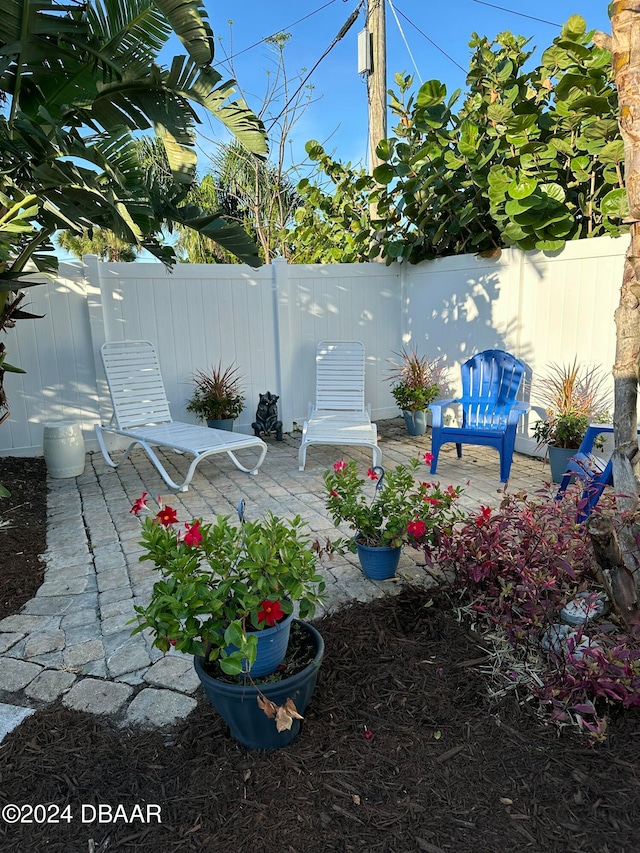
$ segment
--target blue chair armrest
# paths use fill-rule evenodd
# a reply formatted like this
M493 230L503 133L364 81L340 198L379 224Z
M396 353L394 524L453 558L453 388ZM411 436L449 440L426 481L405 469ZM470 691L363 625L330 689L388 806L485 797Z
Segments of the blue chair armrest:
M455 399L447 399L445 400L439 399L429 404L429 408L433 410L437 408L443 408L462 401L457 398Z
M442 415L444 408L460 402L460 399L447 399L445 400L438 400L429 404L429 408L432 412L432 429L442 429Z

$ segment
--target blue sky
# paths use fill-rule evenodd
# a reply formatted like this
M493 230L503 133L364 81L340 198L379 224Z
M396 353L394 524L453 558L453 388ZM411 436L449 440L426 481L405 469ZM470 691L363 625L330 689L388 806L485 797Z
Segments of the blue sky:
M387 0L386 13L387 45L387 88L394 88L394 73L412 73L416 80L438 79L445 83L449 92L459 87L464 88L470 53L468 42L473 31L491 38L505 30L532 38L531 47L547 48L559 32L559 26L576 12L585 17L588 27L611 32L606 3L601 0L539 0L535 3L497 1L491 5L473 0L451 0L434 4L425 0ZM235 4L206 1L210 22L216 37L216 62L234 53L235 75L250 105L258 111L263 101L268 71L274 69L273 49L259 41L283 29L292 35L284 54L293 89L298 85L296 78L309 72L332 43L349 16L359 5L359 0L241 0ZM365 21L366 0L358 18L347 34L334 46L310 77L314 100L293 129L292 140L293 159L298 162L304 155L304 143L310 139L318 139L338 160L367 165L367 114L366 81L357 74L357 36ZM225 138L219 122L203 125L204 136L220 140ZM223 65L219 70L228 78L229 69ZM211 149L205 138L203 148ZM201 166L206 168L206 160L201 158ZM394 8L402 30L396 23ZM230 38L229 20L233 21Z

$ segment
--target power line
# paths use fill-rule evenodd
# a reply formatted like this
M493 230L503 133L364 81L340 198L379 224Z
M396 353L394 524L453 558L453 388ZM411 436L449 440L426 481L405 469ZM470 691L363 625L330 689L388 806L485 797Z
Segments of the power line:
M454 59L432 39L428 36L406 15L398 8L397 10L400 15L412 26L434 47L440 52L465 74L467 73L467 69L463 67Z
M294 27L298 24L310 18L316 14L332 5L337 0L330 0L327 3L292 23L281 28L270 35L262 38L253 44L227 57L214 65L213 67L216 67L237 57L262 44L268 40L278 35L278 34Z
M414 58L397 15L396 10L391 0L387 0L392 11L397 26L415 70L421 85L423 81Z
M293 100L303 87L319 65L335 46L346 34L358 17L365 0L361 0L359 4L349 17L329 46L323 53L287 101L279 114L272 121L267 130L267 134L287 110L289 103Z
M547 20L535 17L487 2L484 0L474 0L472 1L489 7L525 18L550 25L562 29L561 25L554 22L547 21Z

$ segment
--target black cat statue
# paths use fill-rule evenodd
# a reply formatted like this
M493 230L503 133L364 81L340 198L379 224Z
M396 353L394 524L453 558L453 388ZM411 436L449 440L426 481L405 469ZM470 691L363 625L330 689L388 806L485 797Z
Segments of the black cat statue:
M277 403L280 397L267 391L265 394L259 393L260 400L256 412L256 419L252 426L255 436L259 437L261 435L269 436L271 433L275 432L277 442L283 440L283 428L282 421L278 419L278 414Z

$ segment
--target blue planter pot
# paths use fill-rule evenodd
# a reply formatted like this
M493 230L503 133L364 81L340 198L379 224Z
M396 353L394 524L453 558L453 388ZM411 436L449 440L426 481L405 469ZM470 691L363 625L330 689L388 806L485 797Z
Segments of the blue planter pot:
M405 411L402 412L409 435L423 435L426 433L427 423L427 411Z
M319 667L324 653L324 642L318 631L306 622L295 620L310 634L315 646L315 658L301 671L278 682L263 684L256 687L248 682L244 684L228 683L215 678L205 671L203 657L194 657L194 666L207 697L229 727L231 735L245 747L251 749L276 749L289 745L299 733L301 722L293 719L291 730L277 732L275 720L267 717L257 704L258 691L277 705L283 705L289 697L294 702L299 713L303 715L310 701L316 685Z
M255 678L273 673L283 661L285 657L289 641L291 625L293 620L293 614L290 614L273 626L254 633L257 638L257 652L256 659L250 671L250 675ZM229 653L237 651L237 646L228 646L225 650ZM247 662L245 657L244 664Z
M398 565L401 552L401 547L393 548L389 546L372 547L361 544L356 538L357 552L361 566L365 575L372 580L385 580L394 576Z

